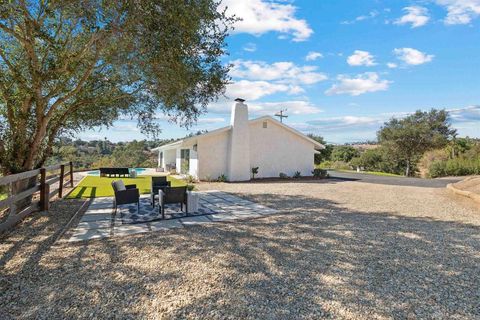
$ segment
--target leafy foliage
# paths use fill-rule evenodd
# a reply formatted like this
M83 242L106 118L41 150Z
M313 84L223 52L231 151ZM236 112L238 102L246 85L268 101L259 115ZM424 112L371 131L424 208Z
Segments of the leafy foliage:
M445 176L456 176L480 174L480 141L468 138L455 139L444 148L430 151L423 156L420 162L421 166L426 172L426 176L433 178Z
M404 169L401 162L399 162L389 154L387 149L383 147L378 147L378 148L366 150L358 157L354 158L349 162L352 167L359 167L363 170L368 171L380 172L384 172L396 174L402 174Z
M114 166L123 167L157 167L157 154L150 152L151 148L162 143L157 141L145 141L147 140L138 141L113 143L107 140L103 140L89 141L62 139L61 143L56 143L53 148L53 153L46 163L47 165L52 164L57 164L63 162L72 161L76 169L93 169L101 167L110 167Z
M166 1L151 0L85 1L30 1L13 0L0 2L0 166L4 174L26 171L41 166L51 154L54 141L60 135L103 125L108 126L121 116L137 118L141 131L155 135L159 130L154 117L159 110L181 125L190 126L204 110L205 106L222 93L228 80L228 66L221 64L221 58L225 53L225 38L234 19L217 10L220 3L214 0Z
M461 158L449 159L445 161L436 161L431 164L429 168L429 176L432 178L447 176L453 176L476 175L480 175L480 156L475 158L470 159L466 158Z
M226 182L228 181L228 177L224 174L222 174L217 178L217 182Z
M359 151L353 147L351 146L345 145L341 145L343 146L334 146L332 152L331 156L331 160L336 161L342 161L347 163L355 157L359 156Z
M314 162L315 164L319 164L323 162L324 161L330 160L333 148L333 145L327 143L322 136L318 136L313 134L308 134L307 136L316 141L324 145L326 147L323 149L318 151L314 156Z
M414 172L412 165L416 164L421 157L426 151L446 146L455 135L456 131L451 128L448 119L448 113L444 110L437 110L433 109L428 112L418 111L411 115L401 119L393 118L384 124L377 134L380 144L399 162L403 162L405 167L405 175L408 176Z
M280 173L279 174L279 178L282 179L287 179L290 177L288 175L282 172Z
M293 178L298 178L296 179L301 178L301 172L300 171L296 171L293 175Z
M252 178L255 179L255 175L258 174L259 167L253 167L251 168Z
M327 170L317 168L312 171L312 173L313 177L318 178L324 178L328 177L328 173Z

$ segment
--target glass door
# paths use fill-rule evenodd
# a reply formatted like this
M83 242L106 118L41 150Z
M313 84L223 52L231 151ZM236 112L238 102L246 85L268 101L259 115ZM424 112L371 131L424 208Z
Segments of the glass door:
M188 149L181 149L181 173L184 174L188 174L189 170L190 158L190 150Z

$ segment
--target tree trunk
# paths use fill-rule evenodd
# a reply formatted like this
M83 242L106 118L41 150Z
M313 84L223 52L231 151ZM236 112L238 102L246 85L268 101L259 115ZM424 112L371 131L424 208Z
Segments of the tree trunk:
M406 161L406 165L405 176L408 177L409 177L410 173L410 161L408 160Z

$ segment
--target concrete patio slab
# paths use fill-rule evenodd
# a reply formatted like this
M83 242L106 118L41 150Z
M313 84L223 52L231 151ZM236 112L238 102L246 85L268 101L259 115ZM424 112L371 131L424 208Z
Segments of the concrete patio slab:
M114 236L123 236L136 234L140 233L149 232L150 230L148 224L136 224L132 225L122 225L114 228Z
M200 209L197 215L164 220L145 220L144 218L149 212L143 202L148 200L148 195L141 195L141 206L142 210L139 214L137 209L133 208L127 212L120 207L117 214L113 214L113 197L100 198L94 199L81 219L77 227L73 230L73 234L69 241L78 241L102 238L112 236L125 236L154 231L164 231L176 228L181 228L196 225L210 224L216 222L229 222L239 220L258 218L279 212L278 211L255 203L224 192L214 191L208 191L204 192L199 192L200 197L199 202ZM142 224L124 217L129 214L142 217ZM205 215L200 214L207 211Z
M111 230L109 229L78 229L74 232L69 240L69 242L73 242L89 240L96 239L106 238L111 236Z
M177 228L182 228L184 227L182 223L181 223L179 219L174 219L170 220L164 220L152 222L150 222L150 226L152 231L156 231L167 230Z
M191 217L181 218L180 220L183 225L188 226L195 225L199 225L207 223L212 223L212 220L209 219L208 216L194 216L196 217Z

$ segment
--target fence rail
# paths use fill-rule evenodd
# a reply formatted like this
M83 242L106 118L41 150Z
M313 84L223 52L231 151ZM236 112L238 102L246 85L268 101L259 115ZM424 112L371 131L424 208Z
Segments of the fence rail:
M60 164L29 171L11 175L0 177L0 186L8 186L8 195L6 199L0 201L0 215L5 217L0 224L0 232L10 229L28 215L36 211L48 211L51 198L58 194L59 199L63 197L65 185L69 185L72 189L74 185L73 174L73 162L64 164ZM28 198L31 198L27 206L18 210L18 203ZM19 187L26 179L34 181L27 181L26 189ZM50 190L52 185L58 184L52 190ZM39 197L34 197L37 193ZM19 188L24 190L17 191ZM27 186L30 182L31 186Z

